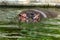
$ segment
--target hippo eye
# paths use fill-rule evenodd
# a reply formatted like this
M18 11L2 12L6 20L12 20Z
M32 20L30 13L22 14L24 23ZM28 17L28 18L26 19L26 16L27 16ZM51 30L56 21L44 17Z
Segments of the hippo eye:
M31 15L34 15L32 12Z

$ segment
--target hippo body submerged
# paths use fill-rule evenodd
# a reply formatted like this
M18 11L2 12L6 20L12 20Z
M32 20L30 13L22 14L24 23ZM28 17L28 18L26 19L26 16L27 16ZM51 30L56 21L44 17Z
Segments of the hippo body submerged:
M24 22L38 22L43 18L53 18L57 17L57 14L56 13L45 10L43 11L44 10L40 10L28 9L30 10L25 10L20 13L19 16L19 21Z

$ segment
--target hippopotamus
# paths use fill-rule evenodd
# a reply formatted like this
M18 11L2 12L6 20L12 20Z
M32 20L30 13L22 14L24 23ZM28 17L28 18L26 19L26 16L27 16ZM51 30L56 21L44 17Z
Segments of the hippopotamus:
M24 22L37 22L41 21L42 18L53 18L57 17L57 14L53 12L51 12L47 10L41 10L31 9L27 9L29 10L24 10L20 13L17 15L19 16L18 19L19 21Z

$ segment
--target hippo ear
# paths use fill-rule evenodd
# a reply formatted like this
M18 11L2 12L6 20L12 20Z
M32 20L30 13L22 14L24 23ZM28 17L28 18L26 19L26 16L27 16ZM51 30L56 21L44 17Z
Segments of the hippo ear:
M35 19L39 18L40 14L35 14L34 18L37 18Z
M32 18L35 20L32 21L36 22L40 21L40 14L34 14L36 15Z
M22 14L17 15L20 17L21 15Z

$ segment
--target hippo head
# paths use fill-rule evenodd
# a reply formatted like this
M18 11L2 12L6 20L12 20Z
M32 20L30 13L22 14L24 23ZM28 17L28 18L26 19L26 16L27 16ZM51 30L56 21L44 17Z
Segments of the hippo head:
M22 11L19 15L19 21L24 22L39 22L40 20L40 13L33 10L25 10L27 11Z

